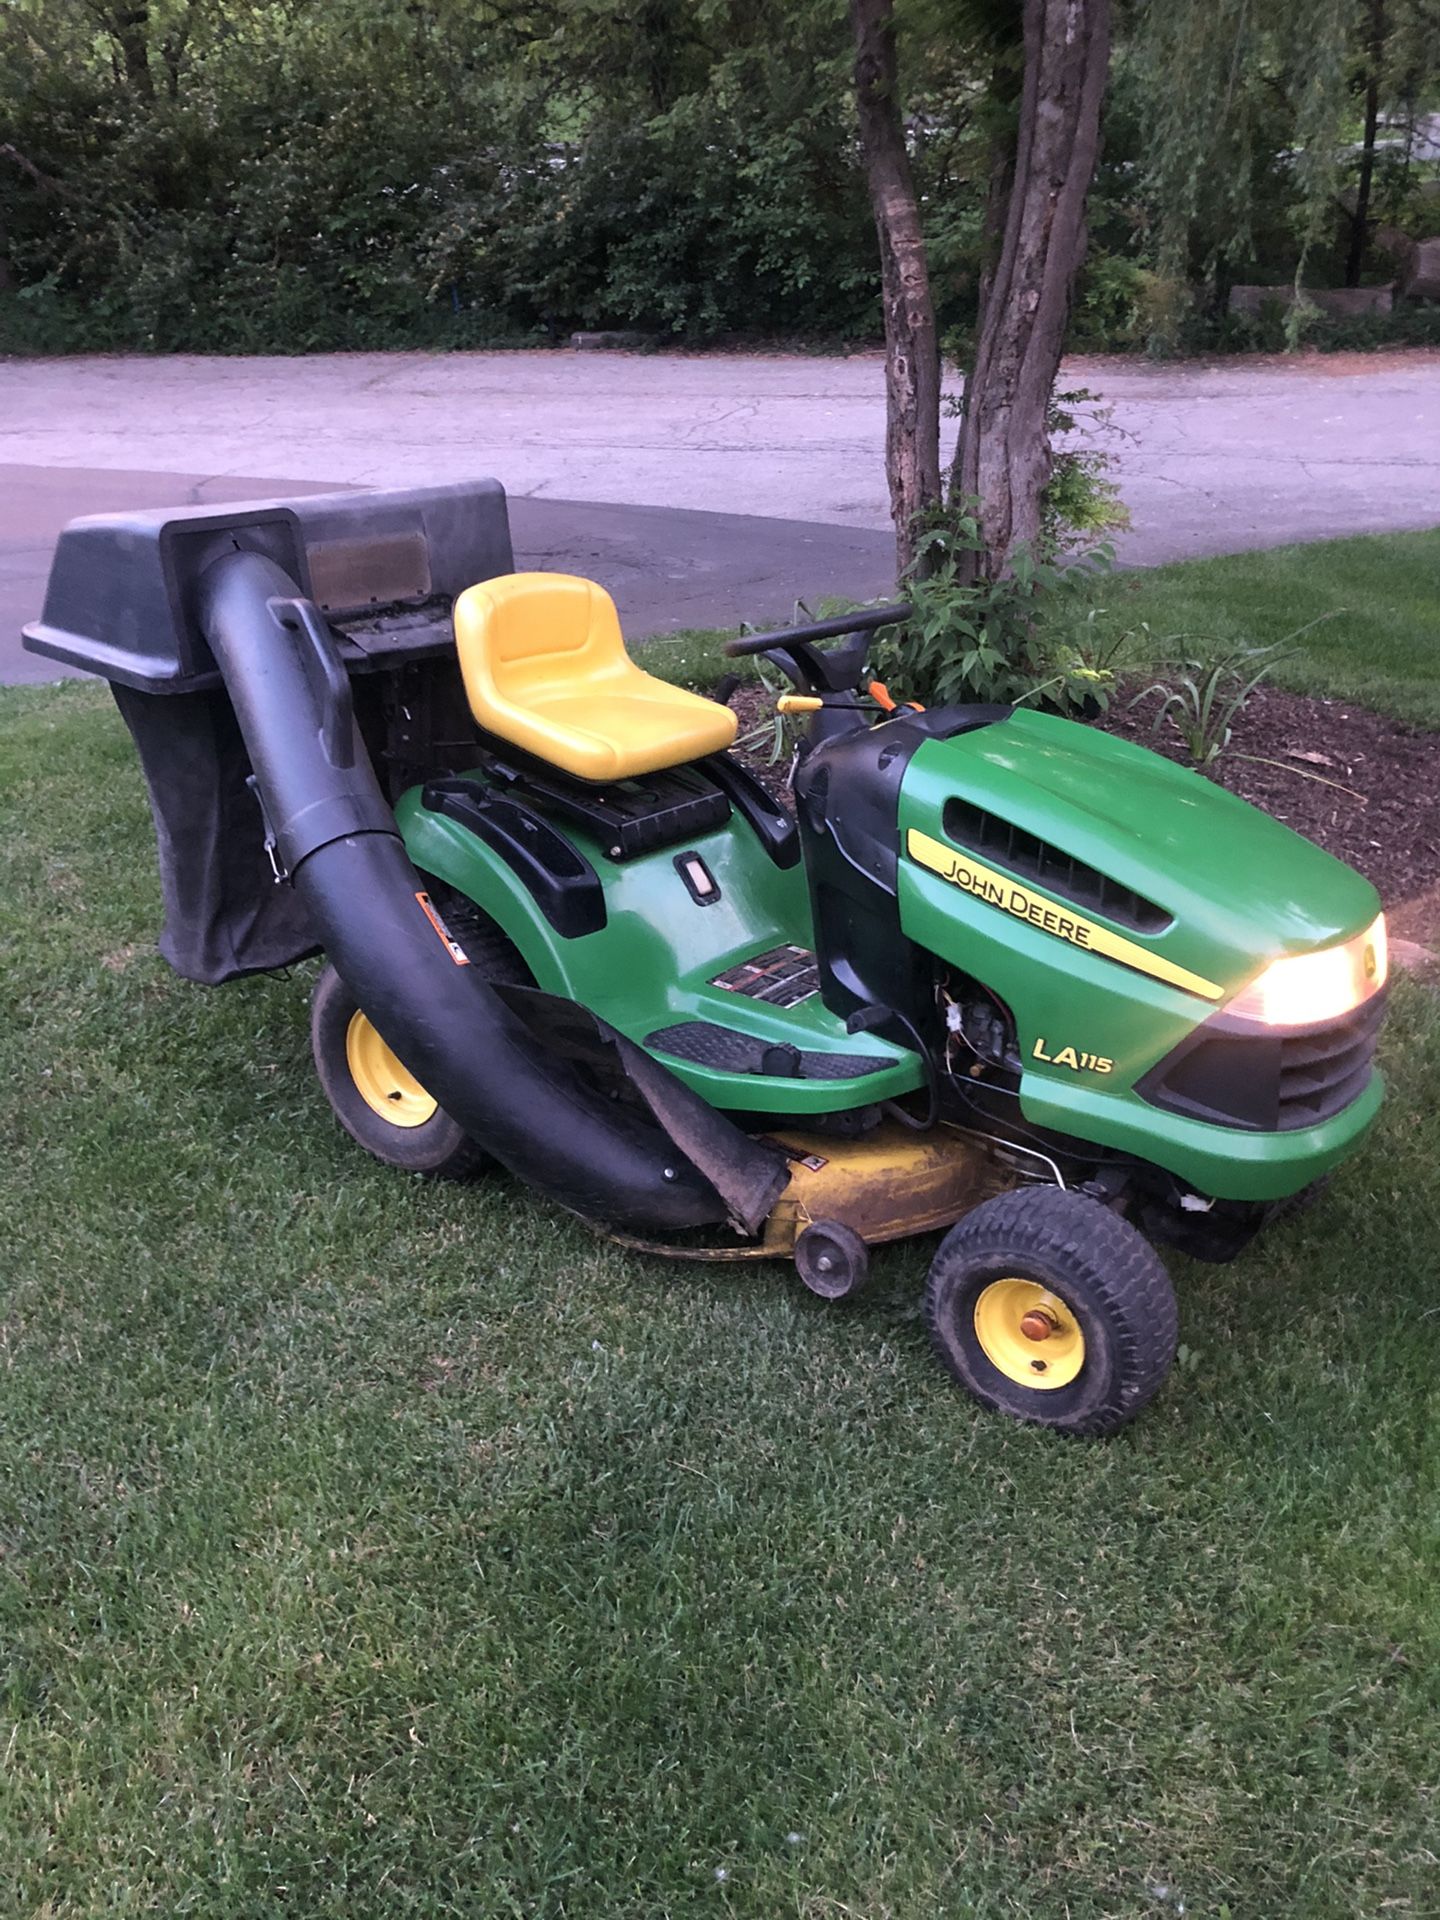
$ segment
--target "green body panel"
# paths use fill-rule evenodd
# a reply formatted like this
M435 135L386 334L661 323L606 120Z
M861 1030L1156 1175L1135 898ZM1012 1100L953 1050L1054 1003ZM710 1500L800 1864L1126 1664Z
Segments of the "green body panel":
M507 864L460 824L424 807L416 789L399 801L395 812L414 864L473 899L512 939L541 988L589 1007L637 1044L659 1028L700 1020L808 1051L861 1055L888 1063L883 1070L840 1081L726 1072L653 1051L675 1075L716 1106L803 1116L895 1097L921 1085L924 1071L915 1053L865 1034L849 1036L816 995L787 1010L712 985L715 974L778 945L813 946L804 871L778 869L742 820L685 843L702 857L719 886L720 899L705 907L695 903L674 866L675 847L620 863L609 860L593 837L568 824L566 833L591 861L606 893L607 924L599 932L570 939L556 933Z
M1131 1093L1128 1098L1070 1074L1064 1084L1051 1075L1026 1073L1021 1103L1026 1118L1036 1123L1110 1146L1168 1169L1200 1194L1231 1200L1264 1201L1285 1198L1322 1177L1350 1153L1376 1116L1383 1098L1383 1078L1377 1071L1361 1098L1327 1121L1307 1129L1259 1134L1205 1123L1158 1109Z
M904 935L992 990L1011 1009L1024 1062L1020 1106L1026 1120L1143 1157L1217 1198L1268 1199L1291 1193L1341 1159L1372 1119L1381 1097L1378 1075L1363 1098L1319 1127L1285 1133L1249 1133L1165 1113L1134 1093L1135 1082L1276 957L1330 945L1364 931L1381 909L1375 890L1351 868L1197 774L1085 726L1021 710L1002 723L920 747L907 769L900 796L900 915ZM1081 948L964 890L904 853L911 827L951 846L943 826L945 802L960 797L1098 870L1174 916L1166 931L1148 936L1085 905L1084 916L1223 989L1218 1003ZM1113 1063L1105 1073L1053 1064L1066 1047ZM1065 900L1021 874L1028 892ZM996 853L980 853L984 865L1006 871Z
M945 799L957 793L1132 889L1172 915L1175 926L1149 943L1159 952L1234 992L1272 958L1325 946L1362 931L1381 910L1377 893L1355 870L1201 775L1134 744L1072 721L1019 709L1002 723L922 746L911 761L902 792L900 835L912 824L938 835Z
M1374 889L1350 868L1197 774L1088 727L1021 710L1001 722L918 746L904 773L898 803L900 935L991 990L1013 1013L1023 1065L1018 1106L1025 1121L1163 1166L1200 1193L1237 1201L1281 1198L1310 1183L1346 1155L1372 1120L1383 1091L1377 1074L1360 1100L1320 1125L1288 1132L1249 1132L1166 1112L1143 1099L1135 1084L1275 958L1328 946L1364 931L1380 910ZM674 868L675 848L617 864L581 829L566 828L596 870L606 895L607 925L577 939L557 935L506 863L459 823L425 809L415 789L395 809L415 865L472 899L508 933L541 987L592 1008L637 1044L664 1027L697 1020L811 1051L868 1055L885 1070L840 1081L719 1071L651 1049L679 1078L717 1106L804 1117L898 1096L924 1083L917 1054L866 1034L851 1036L816 995L787 1010L717 988L714 976L777 945L814 945L804 872L777 869L741 818L691 842L719 884L719 900L698 906ZM959 886L907 852L912 828L1003 875L1010 872L999 852L968 849L945 834L946 801L960 798L1131 890L1172 917L1164 930L1147 933L1017 873L1025 890L1216 987L1211 998L1084 947Z

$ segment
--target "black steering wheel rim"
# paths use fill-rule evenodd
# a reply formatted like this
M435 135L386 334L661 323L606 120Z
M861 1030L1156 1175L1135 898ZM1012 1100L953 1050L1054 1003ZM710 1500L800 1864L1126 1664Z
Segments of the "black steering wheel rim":
M748 635L724 643L723 654L732 658L763 654L778 650L783 651L822 640L870 632L909 619L913 610L909 603L889 603L878 607L864 608L823 621Z

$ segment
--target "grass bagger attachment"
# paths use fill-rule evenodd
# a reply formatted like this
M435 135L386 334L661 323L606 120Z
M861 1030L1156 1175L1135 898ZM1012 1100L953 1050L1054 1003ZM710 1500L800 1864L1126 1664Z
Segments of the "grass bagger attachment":
M183 976L212 985L324 951L310 1023L319 1081L345 1130L391 1166L456 1178L498 1165L627 1244L686 1259L790 1257L808 1288L835 1301L863 1285L873 1244L945 1229L926 1287L926 1318L941 1361L985 1405L1067 1431L1104 1432L1132 1417L1163 1383L1178 1338L1175 1296L1153 1242L1224 1260L1356 1147L1382 1099L1373 1059L1386 995L1385 929L1376 894L1349 868L1196 774L1083 725L1022 708L886 708L871 690L866 649L894 606L732 641L730 654L764 654L794 687L779 703L804 724L790 815L731 753L737 723L730 707L658 681L629 659L609 595L574 576L514 572L503 490L481 483L98 518L65 530L29 648L108 677L149 780L166 909L160 951Z

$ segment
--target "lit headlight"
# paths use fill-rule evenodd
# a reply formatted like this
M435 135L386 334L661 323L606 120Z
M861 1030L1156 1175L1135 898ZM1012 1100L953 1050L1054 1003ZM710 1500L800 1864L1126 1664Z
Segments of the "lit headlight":
M1276 959L1225 1007L1225 1015L1273 1026L1302 1026L1337 1019L1364 1003L1384 985L1389 967L1385 918L1383 912L1363 933L1342 944L1303 955Z

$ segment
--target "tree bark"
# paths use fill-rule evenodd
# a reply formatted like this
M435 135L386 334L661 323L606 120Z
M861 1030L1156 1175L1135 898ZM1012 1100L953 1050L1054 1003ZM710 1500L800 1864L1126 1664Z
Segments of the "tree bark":
M1352 214L1344 284L1350 288L1359 286L1364 256L1369 238L1369 217L1377 136L1380 74L1384 53L1386 26L1384 0L1371 0L1368 42L1368 60L1366 77L1364 130L1355 209Z
M966 379L961 427L950 478L951 499L956 506L976 502L984 549L971 570L976 577L996 578L1008 569L1018 546L1035 547L1040 535L1043 495L1052 465L1045 419L1060 361L1075 271L1084 252L1086 200L1098 155L1100 110L1108 71L1110 0L1024 0L1024 65L1014 160L999 259L983 288L974 365Z
M149 0L117 0L117 4L97 9L98 16L118 48L126 77L138 97L147 102L154 98L153 78L149 61L149 43L150 11Z
M880 252L884 328L887 408L886 467L899 573L903 573L914 557L915 518L942 497L939 443L940 360L923 233L899 104L893 0L849 0L855 44L854 76L866 175Z

